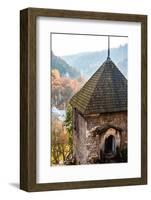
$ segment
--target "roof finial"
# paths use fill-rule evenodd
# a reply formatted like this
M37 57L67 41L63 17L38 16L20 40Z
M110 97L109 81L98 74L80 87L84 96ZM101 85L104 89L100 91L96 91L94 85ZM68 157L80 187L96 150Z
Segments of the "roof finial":
M107 59L110 59L110 36L108 36L108 55Z

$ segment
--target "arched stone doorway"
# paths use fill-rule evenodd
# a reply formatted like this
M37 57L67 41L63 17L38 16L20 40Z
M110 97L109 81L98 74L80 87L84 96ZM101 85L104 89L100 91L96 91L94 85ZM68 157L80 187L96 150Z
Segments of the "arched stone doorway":
M90 138L91 138L89 147L90 151L92 148L93 158L95 154L95 156L96 160L100 163L107 163L116 162L117 150L121 148L122 140L122 129L119 127L118 127L111 125L106 125L105 123L105 125L94 127L91 132L92 133ZM92 141L94 142L94 146L90 145L92 144L91 140ZM91 157L91 151L89 154L89 157Z

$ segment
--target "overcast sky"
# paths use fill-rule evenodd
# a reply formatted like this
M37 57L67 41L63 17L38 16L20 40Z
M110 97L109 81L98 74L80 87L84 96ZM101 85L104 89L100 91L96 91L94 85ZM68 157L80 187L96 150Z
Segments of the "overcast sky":
M53 51L55 55L60 56L69 55L78 53L83 52L96 51L100 51L108 48L108 37L106 36L101 36L83 35L79 35L61 34L52 34L52 51ZM128 43L128 38L126 37L110 37L110 48L118 47L119 46Z

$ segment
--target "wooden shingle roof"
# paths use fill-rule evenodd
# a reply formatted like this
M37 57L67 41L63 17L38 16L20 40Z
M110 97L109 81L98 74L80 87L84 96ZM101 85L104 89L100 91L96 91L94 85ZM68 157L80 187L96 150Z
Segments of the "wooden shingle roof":
M108 58L102 65L92 76L81 89L81 90L74 95L70 101L70 104L80 112L83 114L97 114L101 113L112 112L127 111L127 80L124 76L119 70L110 58Z

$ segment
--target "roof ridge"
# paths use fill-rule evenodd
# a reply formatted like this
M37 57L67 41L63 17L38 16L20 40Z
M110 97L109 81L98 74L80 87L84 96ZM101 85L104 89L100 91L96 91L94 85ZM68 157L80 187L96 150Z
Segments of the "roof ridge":
M93 95L94 91L95 90L98 83L98 81L100 78L100 77L105 69L105 64L107 60L107 58L103 63L98 69L92 76L98 73L99 70L102 70L98 77L98 79L94 87L92 92L92 96L90 96L89 101L90 102ZM85 110L87 110L88 106L88 105L87 103ZM89 81L91 78L88 80Z
M105 70L109 71L107 70L112 67L112 68L115 67L113 68L117 71L116 73L118 72L122 78L121 80L124 78L126 82L126 79L119 69L118 69L114 63L111 59L107 59L104 63L105 66L103 72L101 74L102 77L104 70ZM119 96L117 88L116 91L114 87L112 87L113 93L112 91L111 95L110 93L111 97L110 99L114 100L115 96ZM97 92L95 92L98 88L98 84L99 86L100 82L96 82L98 83L95 85L94 91L93 89L93 94L94 94ZM113 80L113 76L112 76L107 78L111 78L110 81L112 86L115 84L115 80ZM92 100L93 102L94 95L92 95L90 98L89 103L90 105ZM113 71L112 70L112 75L113 75ZM116 102L111 102L114 103ZM105 83L106 85L106 82ZM88 106L87 107L88 109Z
M85 90L85 89L92 80L94 77L95 76L99 73L97 72L104 69L102 67L104 66L105 60L103 63L97 70L90 78L90 79L87 80L87 81L81 89L71 98L70 102L72 103L73 99L74 99L79 95L82 93L83 95L83 90ZM84 105L85 108L84 108L86 111L90 98L91 100L91 95L90 95L88 100L87 101L87 105ZM93 92L95 88L97 83L96 81L96 84L93 85ZM98 76L97 81L98 81L100 77L101 76ZM102 73L101 71L100 75Z
M104 62L98 69L77 93L72 97L70 101L71 105L79 110L82 114L99 113L121 111L126 111L127 109L127 80L111 59L106 59Z

